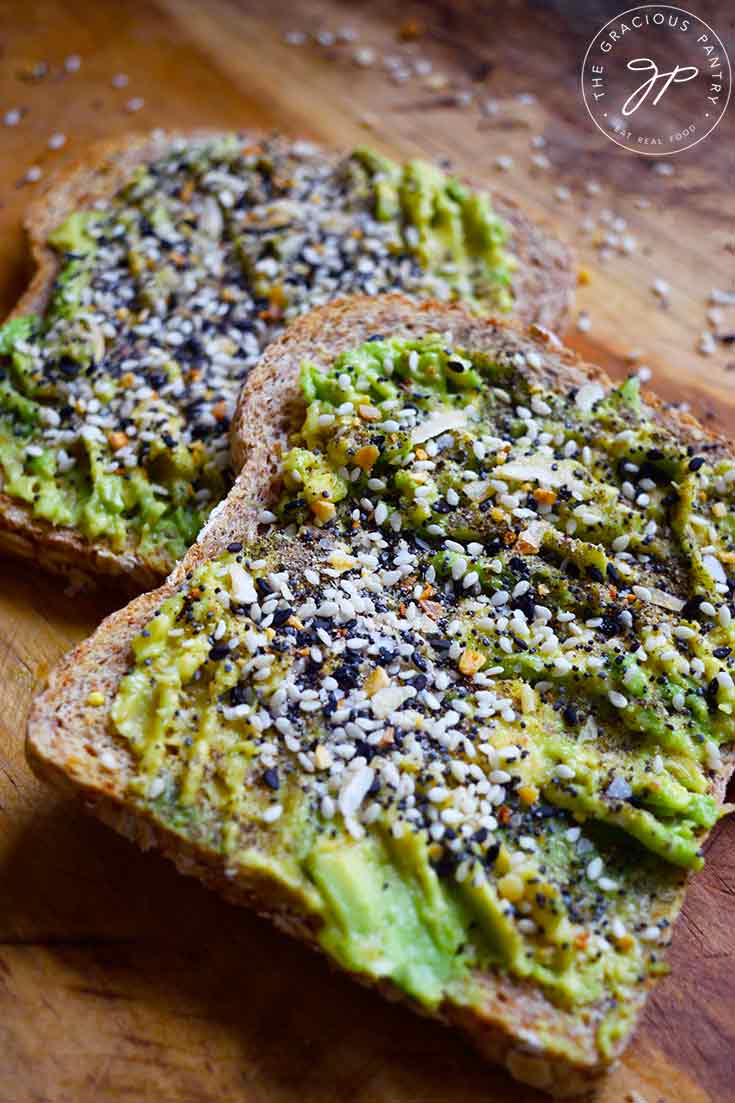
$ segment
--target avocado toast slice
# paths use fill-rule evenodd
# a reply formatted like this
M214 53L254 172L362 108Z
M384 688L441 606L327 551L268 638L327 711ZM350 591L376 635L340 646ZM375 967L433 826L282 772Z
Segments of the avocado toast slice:
M311 313L271 346L247 383L234 421L243 466L234 488L165 585L110 617L56 669L29 717L28 756L38 775L80 797L87 809L144 847L155 847L230 899L253 907L363 981L465 1030L484 1053L520 1079L559 1094L580 1093L622 1052L664 956L689 873L701 865L701 845L719 814L731 762L731 539L727 520L735 463L726 446L688 417L641 400L634 380L617 389L536 326L528 334L473 318L459 306L418 305L401 296L348 300Z
M564 320L574 277L567 250L521 216L509 201L493 201L421 161L400 165L362 149L342 156L303 142L259 135L157 134L95 147L33 207L27 219L37 274L0 334L0 547L59 571L122 576L135 591L158 583L192 542L205 518L233 483L227 432L237 396L247 373L270 340L295 316L340 294L400 289L422 296L468 299L479 313L506 313L556 326Z

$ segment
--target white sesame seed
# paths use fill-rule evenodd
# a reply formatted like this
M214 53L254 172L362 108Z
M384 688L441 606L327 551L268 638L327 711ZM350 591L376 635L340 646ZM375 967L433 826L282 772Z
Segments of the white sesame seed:
M533 713L536 708L536 694L531 686L526 683L522 683L520 691L521 707L524 714ZM515 748L506 748L506 751L511 750L515 750Z
M622 709L627 707L628 701L624 695L617 691L611 690L608 695L608 698L611 704L616 708Z
M145 100L141 97L133 97L125 103L125 110L131 113L135 113L141 110L145 105Z
M511 780L511 775L505 771L499 769L495 769L489 775L489 780L495 785L503 785Z
M586 869L586 874L589 880L596 881L601 875L603 868L603 862L600 857L596 857L590 861Z
M55 132L48 138L48 147L53 150L61 149L66 142L66 136L60 132Z
M722 765L722 757L718 746L711 740L707 740L704 745L705 756L707 765L710 770L718 770Z
M726 291L714 288L710 290L709 300L712 304L717 305L730 306L735 305L735 291Z
M377 58L374 50L368 47L362 47L353 53L353 61L359 66L365 68L372 66Z

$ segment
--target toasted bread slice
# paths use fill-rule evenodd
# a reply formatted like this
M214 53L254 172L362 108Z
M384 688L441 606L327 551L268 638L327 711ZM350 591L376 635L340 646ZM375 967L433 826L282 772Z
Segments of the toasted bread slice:
M131 644L169 597L185 586L193 571L231 546L256 539L262 509L272 506L278 495L282 455L291 434L303 420L304 400L298 381L304 359L325 370L340 352L354 349L374 334L413 338L432 333L443 333L451 347L486 355L493 362L512 364L522 360L533 381L564 395L595 383L610 385L603 372L562 349L549 333L535 326L527 334L496 323L477 320L459 306L416 305L404 297L395 295L374 299L358 298L339 302L305 316L268 349L242 395L234 428L242 467L232 492L212 517L199 540L160 589L140 597L105 620L95 634L68 655L51 675L47 689L35 700L29 721L27 754L36 774L80 800L86 809L144 848L158 848L185 873L194 875L232 901L255 908L285 930L318 949L319 922L287 887L252 862L245 868L194 821L175 824L133 785L137 765L128 743L114 731L110 716L111 705L132 662ZM461 1027L489 1060L504 1064L514 1077L561 1096L584 1092L623 1049L652 981L643 981L630 996L628 1027L603 1052L597 1038L611 1004L609 993L581 1010L566 1006L534 982L494 968L473 975L482 999L471 1006L447 998L432 1011L438 1018ZM651 399L652 418L677 440L712 457L731 455L724 443L705 431L691 417L666 410ZM686 871L667 866L648 916L667 930L680 909L686 882ZM721 803L733 758L726 750L707 774L707 790ZM250 849L269 853L268 827L248 825ZM412 1000L392 981L383 977L376 985L390 997ZM292 541L293 557L299 558L298 541ZM359 970L355 978L371 983Z
M222 136L201 130L187 134L156 133L96 144L84 158L56 178L46 192L30 207L26 223L36 274L10 316L11 320L31 314L42 315L48 306L61 266L59 252L50 247L47 239L71 213L90 210L97 203L111 200L129 181L135 170L167 156L181 141L194 146ZM93 538L84 535L77 526L48 521L18 496L3 492L0 484L0 549L40 564L54 572L88 578L114 577L133 593L157 583L169 572L174 560L159 539L154 549L142 550L131 537L126 544L113 546L103 532ZM570 254L564 245L527 219L510 199L493 197L494 207L510 231L508 250L517 263L512 277L513 313L522 322L535 321L558 329L565 321L575 280ZM283 327L275 318L254 331L261 350ZM328 169L339 164L339 155L310 146L307 154ZM233 373L236 380L244 374L253 358L252 347L239 368L236 355ZM256 134L242 134L246 143L273 141ZM280 148L288 150L292 145L284 139ZM344 294L346 289L337 283L337 294ZM243 288L250 286L242 273Z

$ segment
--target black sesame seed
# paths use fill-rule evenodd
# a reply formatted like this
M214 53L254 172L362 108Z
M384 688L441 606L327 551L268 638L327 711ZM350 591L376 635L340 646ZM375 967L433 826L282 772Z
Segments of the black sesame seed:
M623 580L613 564L608 562L606 566L606 574L609 580L615 585L619 587L623 587Z
M484 857L485 863L489 865L495 863L500 851L500 842L495 842L492 846L488 847Z
M691 620L696 619L700 611L700 606L705 599L700 595L696 595L686 601L681 610L681 618L685 620Z
M58 362L58 370L67 378L74 378L79 374L81 366L78 362L67 356L63 356Z
M235 707L247 703L248 697L248 687L242 683L238 683L229 690L229 702L231 707Z

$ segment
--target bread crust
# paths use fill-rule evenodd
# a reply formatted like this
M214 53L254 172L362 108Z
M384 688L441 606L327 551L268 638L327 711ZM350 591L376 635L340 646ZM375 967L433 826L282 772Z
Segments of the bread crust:
M89 811L144 848L155 847L172 860L182 872L193 875L229 899L270 917L278 926L317 949L314 929L282 889L244 869L228 866L221 854L198 840L185 837L156 821L148 809L134 806L126 787L135 763L123 744L110 732L108 709L130 660L130 642L164 600L199 562L220 552L234 539L247 540L256 534L258 513L278 492L279 459L292 428L300 423L304 407L298 380L302 360L330 362L339 352L381 332L404 336L450 331L455 344L485 351L542 352L542 365L537 374L548 384L568 388L593 379L609 385L605 373L562 348L548 332L533 325L527 333L493 321L478 320L459 305L416 304L401 294L342 300L306 315L270 346L247 382L233 424L233 445L243 466L231 494L213 515L197 542L159 590L143 595L105 620L93 636L68 654L50 676L48 687L34 702L28 725L27 756L38 776L78 798ZM532 984L494 973L477 977L486 1001L480 1013L445 1003L437 1017L462 1028L486 1057L505 1066L517 1078L561 1097L585 1092L606 1069L595 1043L602 1008L586 1009L584 1018L555 1006ZM688 443L710 443L730 455L725 441L704 430L691 416L664 408L655 398L646 397L655 418ZM721 801L734 760L727 753L711 790ZM541 1049L536 1034L541 1023L559 1042ZM406 1001L406 997L388 982L378 985L383 994ZM92 708L86 703L91 690L103 694L104 705ZM677 901L683 896L686 880L683 875ZM636 998L642 1006L646 992Z
M178 139L193 142L205 141L221 133L210 128L184 132L155 132L95 143L82 158L53 177L47 190L29 207L25 221L34 272L31 282L10 314L9 319L46 310L60 265L58 255L46 244L50 234L72 212L92 206L96 201L110 198L123 186L137 167L164 156ZM0 492L0 551L39 564L49 571L92 585L100 579L113 579L128 594L139 593L161 582L164 574L160 568L131 551L116 552L103 540L90 541L83 538L74 528L56 526L35 516L24 502ZM571 304L575 280L571 255L565 246L526 218L511 199L494 196L495 209L512 226L512 249L519 263L514 278L517 317L522 321L534 320L551 328L562 326ZM265 136L254 132L241 132L245 141L255 141ZM336 153L324 151L324 157L337 161Z

